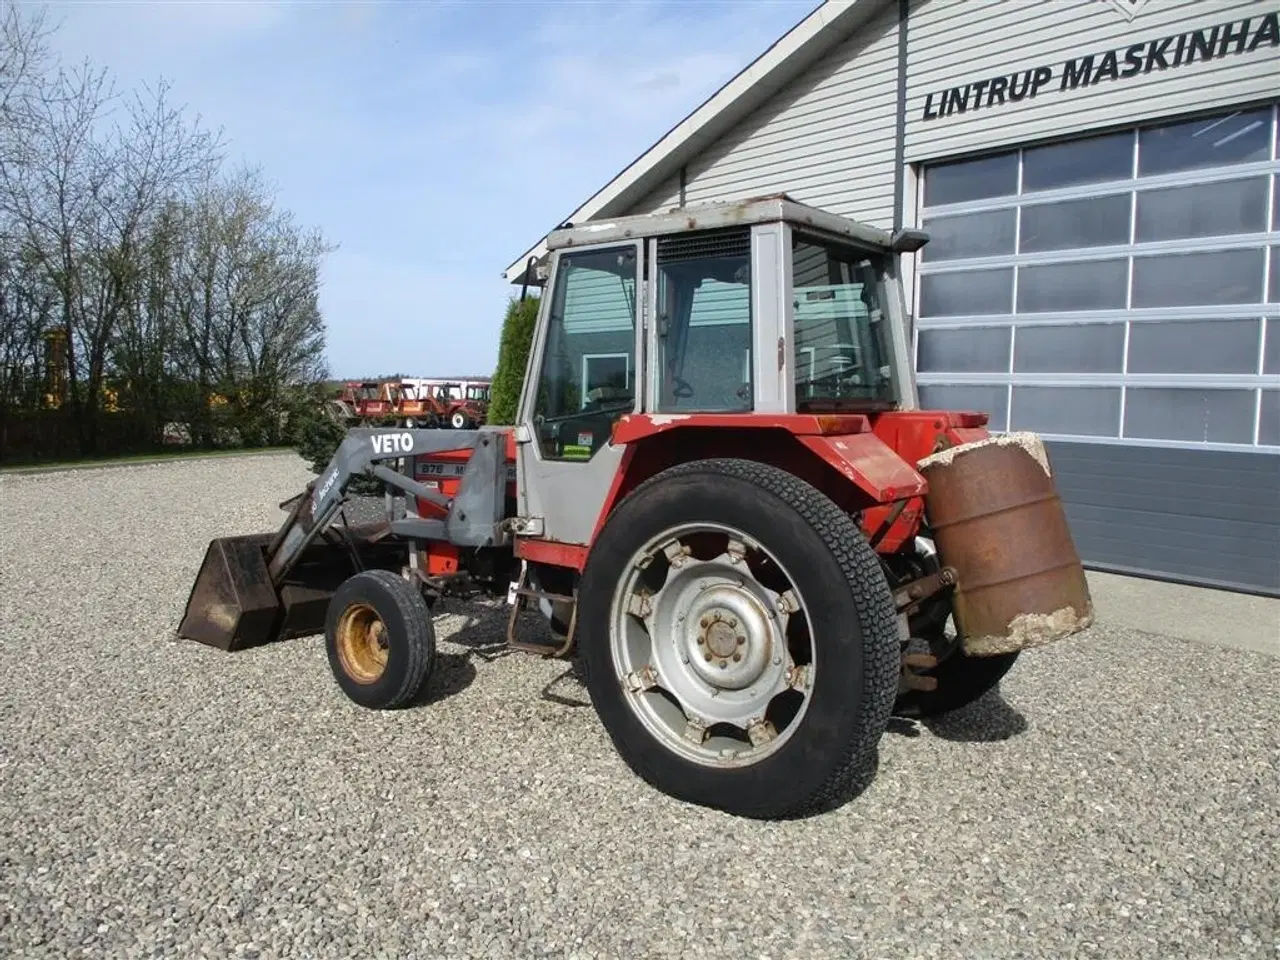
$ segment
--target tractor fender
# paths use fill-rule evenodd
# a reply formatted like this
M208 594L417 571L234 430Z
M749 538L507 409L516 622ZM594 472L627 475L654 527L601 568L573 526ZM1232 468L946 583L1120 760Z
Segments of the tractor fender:
M922 495L927 491L926 479L873 432L835 436L805 435L797 437L802 443L859 488L876 503L885 503Z

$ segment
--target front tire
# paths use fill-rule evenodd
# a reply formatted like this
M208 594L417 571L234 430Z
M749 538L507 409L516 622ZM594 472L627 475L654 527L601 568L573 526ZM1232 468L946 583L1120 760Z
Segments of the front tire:
M326 621L326 647L330 668L339 686L350 700L368 709L397 709L412 701L428 681L436 658L436 637L428 605L418 588L401 576L386 570L366 570L351 577L340 586L329 603Z
M899 648L893 600L880 564L854 519L812 486L777 467L725 458L678 465L643 483L614 510L595 543L580 586L578 631L587 688L612 742L630 768L652 786L678 799L758 819L807 814L846 793L872 762L896 695Z

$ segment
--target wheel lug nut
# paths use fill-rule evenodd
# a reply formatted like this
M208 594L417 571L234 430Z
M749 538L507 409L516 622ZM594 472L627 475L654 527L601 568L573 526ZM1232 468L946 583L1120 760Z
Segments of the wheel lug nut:
M709 626L711 622L710 618L704 616L700 622L701 626L705 628Z
M723 660L723 659L719 661L719 665L721 669L726 669L728 665L727 661Z
M697 643L700 645L704 645L705 643L705 639L704 637L700 635L697 639Z
M741 661L742 657L743 656L739 653L734 652L733 656L733 660L736 662Z
M738 635L736 638L736 643L739 645L744 645L746 638L742 635Z
M736 618L729 618L728 625L732 628L736 628L737 624Z
M709 651L704 654L704 660L708 661L708 662L712 660L712 655Z

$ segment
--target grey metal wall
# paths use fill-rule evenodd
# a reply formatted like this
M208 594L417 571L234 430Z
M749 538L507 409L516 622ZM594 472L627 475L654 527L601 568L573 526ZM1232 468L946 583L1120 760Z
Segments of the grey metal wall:
M1238 452L1116 446L1058 441L1047 445L1074 539L1086 564L1098 568L1280 596L1280 457Z

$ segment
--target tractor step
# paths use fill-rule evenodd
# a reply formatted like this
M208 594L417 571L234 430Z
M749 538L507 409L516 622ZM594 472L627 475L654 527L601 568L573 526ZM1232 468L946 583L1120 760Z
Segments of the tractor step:
M538 654L550 658L564 658L572 649L575 637L577 613L577 597L533 589L526 586L527 569L523 563L519 580L511 584L506 598L511 610L508 619L506 637L507 645L512 649ZM516 629L518 614L531 601L545 600L572 604L572 614L564 641L544 643L516 639Z

